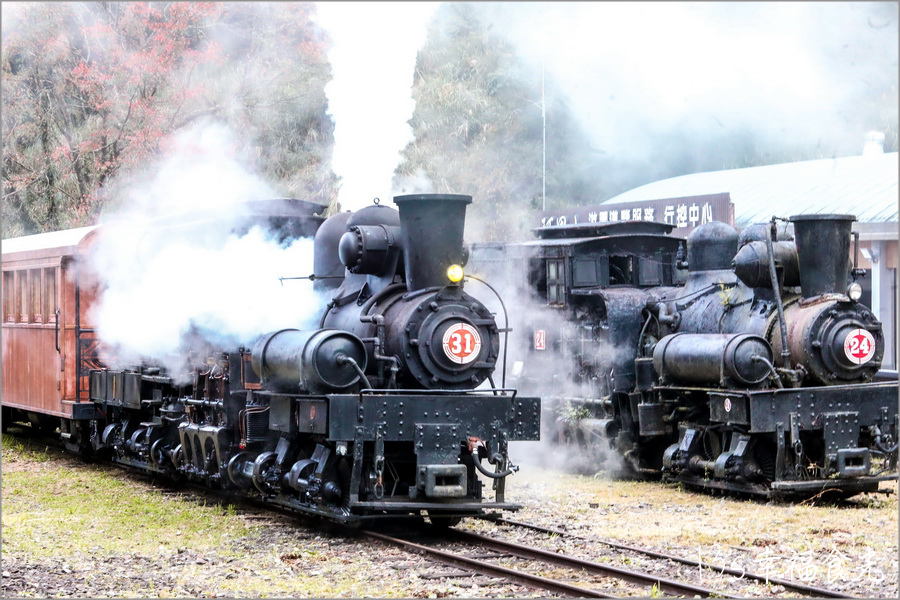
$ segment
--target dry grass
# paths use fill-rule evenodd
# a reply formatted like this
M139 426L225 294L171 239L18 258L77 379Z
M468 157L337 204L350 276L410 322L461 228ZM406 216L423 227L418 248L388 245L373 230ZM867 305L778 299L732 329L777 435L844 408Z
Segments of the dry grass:
M369 555L369 549L319 532L298 520L297 524L260 521L231 506L205 502L195 494L170 495L146 478L103 465L94 465L29 446L5 434L2 440L2 545L3 597L367 597L409 597L411 588L396 581L371 580L376 558Z
M2 449L2 560L4 597L210 597L484 597L503 593L496 588L462 587L460 580L424 580L416 574L416 560L403 553L335 537L308 523L251 518L242 510L198 500L196 495L172 496L145 478L23 446L4 435ZM507 499L525 506L514 518L570 530L578 534L643 546L758 572L773 566L772 576L784 576L789 565L818 568L817 578L806 582L825 587L836 587L864 597L897 597L898 496L863 495L842 503L781 504L721 498L652 482L619 481L602 475L592 477L568 475L536 464L524 464L521 471L508 480ZM827 570L838 554L847 557L841 573L858 581L829 582ZM861 575L866 564L879 571ZM467 521L462 527L487 526ZM765 560L780 556L777 565Z
M507 499L525 504L525 508L514 518L573 531L578 534L640 546L755 572L825 587L837 587L867 597L897 597L898 563L898 498L896 481L882 483L881 489L894 491L890 494L862 494L845 501L831 502L820 499L793 503L729 498L685 489L681 486L656 482L619 480L603 472L593 476L572 475L528 463L508 482ZM531 457L546 456L539 448Z

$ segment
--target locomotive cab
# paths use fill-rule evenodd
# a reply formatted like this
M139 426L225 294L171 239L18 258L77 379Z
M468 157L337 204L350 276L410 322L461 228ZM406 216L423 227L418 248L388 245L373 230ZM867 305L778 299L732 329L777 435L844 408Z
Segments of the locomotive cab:
M544 434L561 444L579 448L573 460L589 465L604 461L613 454L629 452L636 444L633 427L637 420L637 375L634 364L639 352L634 342L640 336L645 305L683 278L675 265L684 248L684 239L671 236L672 225L641 221L543 227L534 231L539 239L507 247L513 261L508 270L527 272L531 310L523 311L518 344L521 354L518 384L533 389L545 398ZM477 264L483 270L490 268L481 254Z

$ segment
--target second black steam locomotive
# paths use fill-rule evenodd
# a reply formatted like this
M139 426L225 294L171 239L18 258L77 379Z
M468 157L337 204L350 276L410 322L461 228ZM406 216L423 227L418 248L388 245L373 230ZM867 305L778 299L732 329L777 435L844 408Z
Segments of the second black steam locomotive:
M517 244L484 244L473 248L473 273L514 273L513 288L533 302L519 311L526 338L520 340L514 369L520 384L543 395L545 434L560 445L573 448L581 461L595 470L608 461L633 473L658 475L704 488L771 496L811 495L826 490L843 496L877 489L881 481L896 478L898 427L898 383L875 381L885 351L881 324L868 308L858 302L860 287L850 263L851 215L802 215L748 227L739 235L733 227L716 221L699 226L686 240L671 236L671 225L649 222L627 222L551 227L536 230L539 240Z
M70 401L73 417L56 421L71 449L91 452L140 469L258 496L274 504L344 523L359 523L384 517L428 515L434 524L451 525L463 517L520 508L504 499L505 478L516 470L507 449L510 441L539 439L541 402L492 385L502 333L485 305L463 289L465 211L472 197L457 195L413 195L394 198L399 210L380 205L303 222L315 224L314 286L331 300L315 330L283 329L262 334L252 346L196 352L186 368L187 377L147 364L131 369L93 368L85 396ZM480 474L493 484L493 502L485 495Z

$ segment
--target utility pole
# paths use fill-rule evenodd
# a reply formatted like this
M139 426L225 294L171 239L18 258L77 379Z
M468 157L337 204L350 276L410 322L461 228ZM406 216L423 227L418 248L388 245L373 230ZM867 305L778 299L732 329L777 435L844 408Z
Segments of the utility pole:
M545 93L545 71L544 58L542 55L542 81L541 98L542 120L542 210L546 210L546 116Z

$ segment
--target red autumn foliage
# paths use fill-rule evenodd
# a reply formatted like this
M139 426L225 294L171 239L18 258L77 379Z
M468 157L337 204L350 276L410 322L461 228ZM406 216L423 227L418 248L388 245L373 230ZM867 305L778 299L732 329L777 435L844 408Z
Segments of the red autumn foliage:
M309 20L311 5L295 4L263 8L239 4L206 2L98 3L35 3L22 6L20 23L3 37L3 193L4 237L90 224L109 201L106 192L110 180L146 165L159 153L162 139L200 119L211 116L245 126L234 117L246 112L254 95L238 84L254 76L271 74L277 89L298 83L283 74L291 72L287 61L316 66L315 78L327 73L321 38ZM324 95L321 104L301 126L327 130ZM237 34L259 46L247 51L230 44ZM272 138L266 127L246 128L248 135ZM292 53L277 52L282 42L292 46ZM269 33L273 40L257 40ZM280 25L272 32L272 22Z

